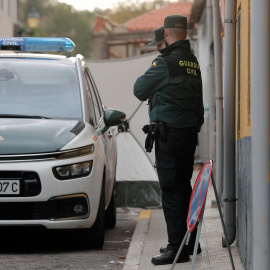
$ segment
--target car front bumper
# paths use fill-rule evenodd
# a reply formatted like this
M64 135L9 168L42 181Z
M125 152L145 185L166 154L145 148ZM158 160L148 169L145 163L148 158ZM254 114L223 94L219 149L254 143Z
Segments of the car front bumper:
M102 167L97 158L93 164L92 170L89 176L66 180L59 180L55 178L52 169L57 166L76 163L94 159L94 155L88 155L82 157L64 160L49 160L0 163L0 180L2 176L6 180L12 180L14 173L22 175L30 175L24 172L30 172L36 175L37 180L20 178L20 194L16 195L0 195L0 226L25 226L40 225L50 229L65 229L88 228L92 226L96 218L99 202L103 173ZM9 172L9 179L4 172Z

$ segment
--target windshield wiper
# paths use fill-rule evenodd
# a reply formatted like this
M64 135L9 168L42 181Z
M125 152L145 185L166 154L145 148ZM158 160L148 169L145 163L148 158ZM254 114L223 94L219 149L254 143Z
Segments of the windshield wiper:
M0 114L0 118L24 118L39 119L50 119L49 117L34 115L25 115L9 114Z

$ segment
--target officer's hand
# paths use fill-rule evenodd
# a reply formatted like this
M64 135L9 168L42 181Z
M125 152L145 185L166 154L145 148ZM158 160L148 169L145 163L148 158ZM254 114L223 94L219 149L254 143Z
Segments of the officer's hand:
M153 93L152 96L151 94L148 98L148 102L147 104L148 106L151 101L154 95Z

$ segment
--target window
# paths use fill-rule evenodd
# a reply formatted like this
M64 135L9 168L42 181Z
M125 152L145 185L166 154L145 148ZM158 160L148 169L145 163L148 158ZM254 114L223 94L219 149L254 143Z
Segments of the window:
M102 105L101 99L99 93L97 89L97 87L90 72L88 70L88 74L91 80L93 87L94 92L98 102L100 110L103 111L102 108L103 108Z
M80 92L79 84L74 64L66 61L61 62L52 60L43 59L6 59L2 58L0 65L0 74L1 78L0 85L0 114L36 115L52 118L63 119L82 119L82 114Z
M87 80L85 74L84 75L84 81L86 89L87 95L88 112L89 117L90 121L90 124L94 126L96 126L97 123L95 113L93 108L94 108L91 96L90 95L90 91Z
M86 81L89 91L89 97L91 100L91 102L93 105L94 110L95 126L99 124L98 123L102 116L101 110L102 112L102 110L99 98L95 92L94 87L95 85L91 79L90 74L86 71L85 70L85 75Z

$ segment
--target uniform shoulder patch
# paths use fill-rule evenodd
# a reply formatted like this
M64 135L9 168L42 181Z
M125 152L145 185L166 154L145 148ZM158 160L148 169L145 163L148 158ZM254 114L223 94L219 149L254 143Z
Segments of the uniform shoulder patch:
M157 62L155 61L154 60L152 64L155 68L157 66Z

